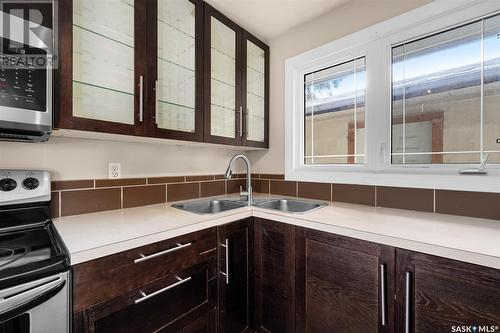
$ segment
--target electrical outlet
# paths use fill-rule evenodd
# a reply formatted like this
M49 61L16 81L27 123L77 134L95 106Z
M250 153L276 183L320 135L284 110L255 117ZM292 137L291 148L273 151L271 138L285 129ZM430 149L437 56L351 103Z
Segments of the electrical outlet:
M108 163L108 178L111 179L116 179L121 178L121 164L119 163L110 163L112 162Z

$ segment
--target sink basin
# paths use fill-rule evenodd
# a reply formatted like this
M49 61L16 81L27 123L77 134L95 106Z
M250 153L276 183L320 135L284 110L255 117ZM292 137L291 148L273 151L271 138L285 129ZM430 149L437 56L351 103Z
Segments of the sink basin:
M291 199L272 199L267 201L256 203L253 205L260 208L271 209L289 213L306 213L318 209L327 205L326 203L320 202L316 202L303 200Z
M213 199L211 200L201 200L182 203L174 204L171 206L173 207L194 213L199 214L213 214L239 208L247 206L243 201L217 200Z

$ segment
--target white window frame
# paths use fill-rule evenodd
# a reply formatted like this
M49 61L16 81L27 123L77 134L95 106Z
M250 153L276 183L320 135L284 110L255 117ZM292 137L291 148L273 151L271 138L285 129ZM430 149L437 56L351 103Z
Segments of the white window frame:
M437 0L431 3L296 56L286 60L285 67L285 175L288 180L361 184L475 191L500 192L500 164L487 164L488 175L475 176L457 174L460 169L479 166L476 164L434 164L412 165L391 164L391 92L392 46L416 39L500 12L500 3L496 1L480 0L473 1L461 0L451 1ZM305 74L360 57L366 56L365 134L365 164L350 164L304 165L304 78Z

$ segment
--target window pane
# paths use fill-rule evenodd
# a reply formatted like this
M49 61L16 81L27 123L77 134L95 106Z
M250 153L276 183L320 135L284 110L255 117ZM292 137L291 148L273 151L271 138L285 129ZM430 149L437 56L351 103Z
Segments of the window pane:
M498 90L500 42L498 27L498 16L487 20L473 23L395 47L392 51L392 164L432 164L479 163L483 152L490 151L490 162L499 160L496 140L500 131L500 121L498 107L500 102ZM483 39L483 22L485 26Z
M484 89L484 128L483 132L484 138L484 150L488 152L488 163L500 163L500 144L495 141L500 138L500 16L495 16L484 21Z
M305 83L304 92L305 102L304 115L305 151L304 164L347 164L364 163L365 76L366 66L364 57L305 75Z

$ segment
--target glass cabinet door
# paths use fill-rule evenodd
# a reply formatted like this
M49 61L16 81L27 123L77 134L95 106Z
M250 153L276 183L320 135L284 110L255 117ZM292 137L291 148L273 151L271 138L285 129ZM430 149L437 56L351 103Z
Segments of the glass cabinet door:
M244 108L243 131L243 144L248 146L267 147L268 139L268 101L267 97L268 91L268 47L264 44L249 34L245 32L242 45L244 54L243 83L243 91L242 96Z
M142 73L136 73L135 61L136 56L135 15L137 8L143 6L143 0L72 0L72 73L71 86L72 98L71 115L73 124L77 124L78 129L96 130L134 134L134 125L139 123L143 120L144 112L143 98L144 79Z
M156 93L155 112L156 136L192 140L202 140L202 105L201 94L198 90L197 83L201 78L200 71L202 67L201 44L198 40L202 38L198 33L202 18L201 2L187 0L157 0L156 45L156 80L154 89Z
M242 128L240 121L242 110L239 92L240 86L239 57L238 51L239 47L239 30L238 26L208 5L205 5L205 29L206 57L209 57L208 65L205 69L205 105L206 109L205 116L205 141L226 144L241 144Z

